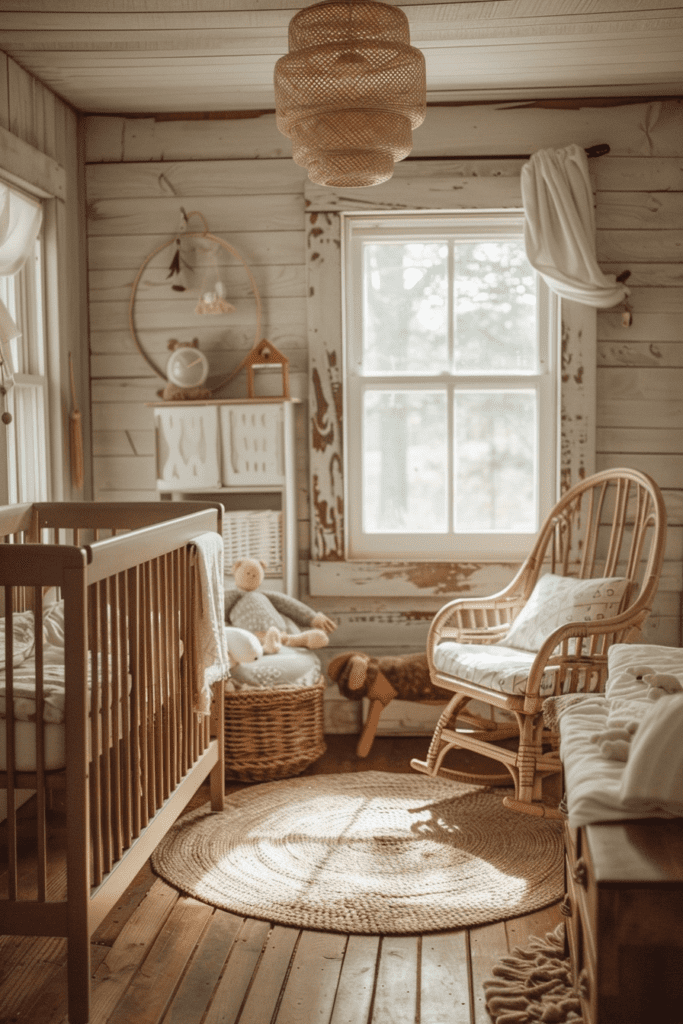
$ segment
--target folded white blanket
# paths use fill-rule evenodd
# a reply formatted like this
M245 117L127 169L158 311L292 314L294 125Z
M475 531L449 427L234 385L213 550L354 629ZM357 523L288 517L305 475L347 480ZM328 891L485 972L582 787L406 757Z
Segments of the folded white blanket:
M641 720L631 744L631 750L622 776L619 796L621 803L626 810L642 813L665 811L683 816L683 695L664 696L650 706Z
M196 628L193 635L194 646L196 690L194 694L194 709L199 714L208 714L210 710L213 684L229 676L229 658L224 635L224 587L223 570L224 552L222 536L215 532L208 532L194 538L192 543L196 552L199 577L199 585L197 589Z

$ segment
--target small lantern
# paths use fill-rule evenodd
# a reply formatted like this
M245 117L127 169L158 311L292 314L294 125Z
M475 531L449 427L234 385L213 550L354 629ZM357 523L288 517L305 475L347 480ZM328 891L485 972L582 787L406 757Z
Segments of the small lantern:
M358 187L378 184L392 177L394 163L405 158L412 149L412 130L423 122L426 110L426 83L424 55L410 44L408 19L399 8L374 0L327 0L299 11L289 24L289 53L278 60L275 67L275 97L278 129L292 140L294 161L307 169L310 180L317 184L341 187Z

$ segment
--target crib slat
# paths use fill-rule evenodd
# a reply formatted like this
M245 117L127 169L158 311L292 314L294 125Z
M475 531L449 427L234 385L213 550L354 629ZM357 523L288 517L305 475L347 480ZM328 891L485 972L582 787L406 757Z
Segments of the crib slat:
M162 606L164 610L165 628L164 640L162 644L162 674L164 698L164 727L165 743L164 747L165 765L165 775L167 791L166 796L170 796L175 784L172 767L172 747L174 732L174 721L172 703L172 672L178 658L178 648L174 641L173 621L174 617L173 607L170 598L170 556L166 553L161 560L161 593L163 597Z
M178 720L178 683L181 654L180 639L178 625L178 574L179 556L177 551L172 551L169 556L169 578L167 584L167 596L174 611L171 622L171 647L173 654L171 661L169 676L170 694L169 706L171 735L172 739L170 756L171 756L172 785L174 789L180 780L179 765Z
M149 574L150 600L153 611L151 627L152 633L150 651L154 714L152 719L155 769L154 812L162 805L164 799L167 795L164 774L164 754L163 711L161 673L161 645L163 633L163 622L159 588L159 559L154 558L149 564Z
M190 736L188 706L188 698L186 682L188 675L188 666L191 655L191 650L188 644L187 600L189 583L188 574L188 554L186 548L179 552L180 562L180 574L179 601L181 632L184 649L180 686L180 691L182 722L182 775L184 776L188 769L190 761Z
M121 759L122 724L121 720L122 694L125 690L125 684L122 688L121 667L121 625L119 601L119 579L118 575L109 579L108 584L107 603L110 611L111 631L111 643L110 647L112 662L111 672L112 688L112 719L111 746L113 858L116 862L123 853L122 828Z
M97 639L99 635L99 608L97 598L97 584L88 587L87 599L88 605L88 627L90 650L89 654L91 683L90 695L90 813L93 868L93 884L98 885L103 880L103 857L101 827L101 769L99 736L100 718L97 705L98 696L97 677Z
M8 899L17 900L17 846L16 823L15 776L16 767L13 674L13 661L14 655L13 632L14 592L13 587L5 587L5 668L6 706L5 715L7 786L6 790L7 808L8 852Z
M139 775L140 793L140 825L143 829L149 821L148 806L148 779L149 775L148 752L148 735L146 699L147 685L145 655L148 633L147 616L148 612L145 599L145 564L138 566L136 573L137 579L136 599L137 598L136 630L138 634L137 659L135 666L135 675L138 681L137 696L138 736L140 771Z
M127 755L132 762L131 769L127 777L130 788L130 803L132 814L132 837L137 838L141 830L141 790L143 769L141 755L140 689L141 681L140 663L141 659L139 605L138 592L139 588L138 567L126 570L127 586L128 637L130 649L131 694L130 698L131 716L131 723L127 748Z
M188 721L190 736L190 765L195 763L197 755L197 719L194 713L193 700L196 667L194 657L189 657L187 664L187 676L184 684L188 694ZM191 622L192 610L197 606L198 596L196 585L196 554L194 550L188 557L189 586L188 591L188 618ZM194 651L194 643L193 638L188 636L189 645L188 650Z
M143 737L143 764L145 768L145 784L144 822L146 826L154 811L155 771L152 716L154 711L153 704L151 633L151 623L152 609L150 599L149 572L149 563L145 562L141 567L142 601L141 599L143 621L142 625L144 658L143 663L143 715L141 732Z
M163 799L167 799L171 791L170 762L170 727L168 673L170 657L169 645L170 641L169 616L168 602L166 596L166 556L163 555L155 561L156 573L156 587L157 601L160 613L159 657L159 663L158 667L161 699L158 713L161 720L161 728L163 743L160 752L162 759Z
M92 686L99 688L100 728L101 793L100 798L100 827L102 831L103 847L103 869L105 873L111 871L113 864L112 835L112 792L110 752L112 740L111 721L110 653L107 596L107 580L102 580L97 584L98 598L98 650L99 676L92 679Z
M46 810L45 745L44 696L44 682L43 611L42 588L35 588L33 600L34 618L35 651L36 763L37 786L36 795L37 821L37 883L38 899L43 902L46 898L47 882Z

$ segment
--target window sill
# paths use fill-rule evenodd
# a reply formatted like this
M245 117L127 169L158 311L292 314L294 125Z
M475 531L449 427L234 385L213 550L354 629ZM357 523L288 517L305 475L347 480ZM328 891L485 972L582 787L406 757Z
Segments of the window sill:
M400 561L393 560L313 561L308 562L309 578L309 593L313 596L324 596L406 598L437 596L441 598L453 598L461 596L483 596L497 592L508 584L521 564L517 561Z

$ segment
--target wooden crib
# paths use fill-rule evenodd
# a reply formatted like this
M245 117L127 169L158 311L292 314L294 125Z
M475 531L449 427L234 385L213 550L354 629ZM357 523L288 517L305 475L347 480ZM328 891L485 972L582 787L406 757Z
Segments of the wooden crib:
M71 1024L87 1024L90 1014L90 938L202 782L210 775L212 809L223 808L223 682L215 684L211 715L197 715L193 703L204 671L194 656L199 575L193 537L222 529L222 507L216 503L177 503L79 503L35 504L0 508L0 598L4 598L4 646L0 646L4 685L0 725L0 787L7 796L7 869L0 893L0 935L66 936L68 943L68 1005ZM66 896L48 871L51 806L59 798L66 814ZM29 856L18 839L17 792L34 790L36 823ZM63 689L59 688L60 643L63 647ZM24 643L33 623L34 646ZM35 680L32 706L29 679Z

